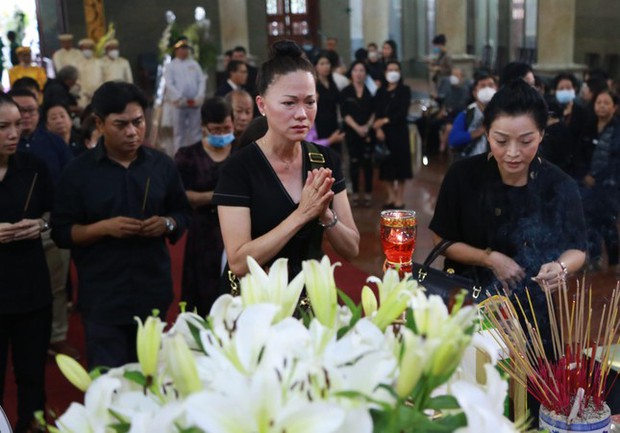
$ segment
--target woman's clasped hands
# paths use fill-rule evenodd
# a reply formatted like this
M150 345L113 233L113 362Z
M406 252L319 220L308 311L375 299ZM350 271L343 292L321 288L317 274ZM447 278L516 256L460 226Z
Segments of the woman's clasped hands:
M298 211L309 221L320 217L327 212L330 203L334 196L334 192L331 189L335 181L331 169L324 168L320 168L309 171L302 193L298 208Z

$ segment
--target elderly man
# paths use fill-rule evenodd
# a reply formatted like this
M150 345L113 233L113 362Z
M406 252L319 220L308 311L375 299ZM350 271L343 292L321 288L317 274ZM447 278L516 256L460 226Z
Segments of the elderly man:
M190 53L191 48L186 40L182 39L174 45L174 58L165 70L165 78L167 98L174 106L173 115L173 138L174 152L183 147L196 143L201 140L202 136L200 108L205 97L206 79L199 64L191 58Z
M80 97L78 103L81 107L87 106L90 102L95 91L103 82L103 73L100 59L94 57L95 43L92 39L80 39L78 44L81 54L81 60L77 66L79 73Z
M82 57L80 51L73 47L73 40L74 38L72 34L60 34L58 38L60 42L61 48L54 52L52 58L55 70L57 72L67 66L77 66Z
M31 153L44 161L53 181L56 185L62 171L73 157L69 148L60 137L47 131L39 122L40 118L38 102L36 97L30 90L15 88L9 94L19 107L21 115L21 136L18 146L19 151ZM51 239L48 232L42 234L43 245L49 270L53 301L52 332L50 342L50 351L54 353L63 353L76 358L79 357L79 352L66 341L68 326L66 289L65 290L70 260L69 251L60 249Z
M25 46L16 48L16 52L19 62L19 64L9 69L9 81L12 88L15 81L24 77L30 77L36 80L42 90L47 80L47 77L44 68L32 64L32 53L30 48Z
M242 89L237 89L228 93L225 98L232 108L234 132L235 137L239 138L247 128L250 122L253 118L253 113L254 101L248 92Z
M136 316L144 320L157 308L164 318L173 298L170 262L166 239L175 242L181 237L187 225L190 208L180 177L172 160L167 156L151 148L143 146L146 129L145 110L147 103L146 97L135 85L122 82L106 82L94 93L92 105L98 128L102 135L102 144L75 159L63 172L58 187L51 222L53 239L62 247L70 248L80 277L78 307L81 311L85 330L88 364L90 368L101 365L116 367L136 360Z
M77 85L79 74L78 69L74 66L69 65L62 68L58 73L56 78L48 80L43 90L43 105L46 106L56 105L60 104L68 107L71 113L79 114L82 110L78 105L77 99L72 92L72 88Z
M127 59L120 57L119 42L117 39L110 39L104 46L106 55L101 59L103 79L104 82L109 81L122 81L130 83L133 83L133 77L130 65Z

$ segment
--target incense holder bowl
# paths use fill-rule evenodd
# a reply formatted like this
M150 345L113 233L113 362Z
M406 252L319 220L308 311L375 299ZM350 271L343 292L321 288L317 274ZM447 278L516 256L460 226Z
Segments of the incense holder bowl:
M577 432L608 433L611 431L611 412L608 406L604 403L603 410L587 415L585 419L578 418L569 424L566 416L556 414L555 412L551 412L543 406L540 407L539 421L539 430L546 430L552 433Z

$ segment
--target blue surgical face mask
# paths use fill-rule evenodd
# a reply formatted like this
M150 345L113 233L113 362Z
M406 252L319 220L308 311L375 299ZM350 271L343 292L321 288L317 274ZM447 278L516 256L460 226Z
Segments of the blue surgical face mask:
M439 47L436 46L432 48L432 53L436 55L440 54L441 50Z
M560 90L556 90L556 98L560 104L567 104L571 102L575 99L575 90L571 89L564 89Z
M231 132L229 133L220 135L210 134L208 136L208 142L214 147L218 148L222 148L230 144L235 138L234 134Z

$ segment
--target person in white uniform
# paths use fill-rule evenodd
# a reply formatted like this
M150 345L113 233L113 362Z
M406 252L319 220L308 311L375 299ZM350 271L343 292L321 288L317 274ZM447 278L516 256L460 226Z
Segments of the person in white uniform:
M89 104L96 89L104 82L101 61L94 56L95 42L91 39L86 38L79 41L78 46L80 50L82 58L77 66L79 71L80 97L78 102L82 108Z
M103 77L103 82L112 81L122 81L130 83L133 83L133 78L130 65L127 59L120 57L119 42L117 39L110 39L104 46L106 54L101 60L102 65Z
M196 143L202 139L200 108L204 100L206 87L206 79L199 64L191 57L191 48L186 40L182 39L174 45L174 59L166 66L165 76L167 99L174 105L173 116L173 137L174 153L180 148Z
M66 66L72 66L77 67L81 59L82 55L79 50L73 47L73 34L60 34L58 38L62 47L53 53L52 59L56 73Z

